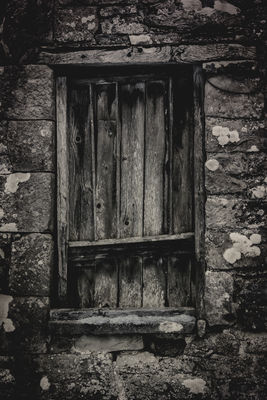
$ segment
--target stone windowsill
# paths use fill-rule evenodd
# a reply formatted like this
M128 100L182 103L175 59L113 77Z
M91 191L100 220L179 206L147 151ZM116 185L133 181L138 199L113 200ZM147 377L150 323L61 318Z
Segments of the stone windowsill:
M126 334L191 334L195 329L196 324L195 309L186 307L184 308L148 309L134 309L126 310L118 309L114 310L104 309L54 309L50 311L50 320L49 324L51 333L64 336L79 335L87 335L91 334L96 335L117 334L115 335Z

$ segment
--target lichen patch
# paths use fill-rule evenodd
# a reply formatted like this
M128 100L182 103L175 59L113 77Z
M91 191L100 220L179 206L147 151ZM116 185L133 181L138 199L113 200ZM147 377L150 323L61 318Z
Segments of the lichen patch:
M213 172L217 170L218 169L220 165L218 161L215 159L209 159L205 164L205 165L209 170Z
M0 232L17 232L18 230L16 223L6 223L8 224L1 225L0 228Z
M13 332L15 329L15 327L11 319L9 317L8 319L9 305L13 299L13 297L8 295L0 294L0 326L3 326L4 331L7 332Z
M40 385L41 389L45 391L49 390L49 389L51 385L47 377L48 376L43 376L45 377L42 377L40 381Z
M7 177L5 185L5 191L7 194L14 193L17 191L19 184L25 182L29 180L31 175L30 173L13 173L15 174L11 174Z
M230 234L230 238L233 244L231 248L226 249L223 255L224 258L228 263L233 264L240 259L242 255L246 257L256 257L260 255L261 251L259 247L254 245L261 243L261 235L257 234L252 234L249 239L244 235L237 232L233 232Z
M199 378L194 378L190 379L186 379L181 383L187 388L188 388L191 393L198 394L204 394L206 386L206 382L203 379Z
M240 11L240 9L232 4L224 0L215 0L214 7L215 10L227 13L233 15L234 15L238 14Z
M168 333L177 332L181 332L183 330L183 326L181 324L174 322L169 322L168 321L160 323L159 328L160 331L163 332Z
M214 126L212 129L212 135L216 137L217 137L218 143L222 146L224 146L230 142L231 143L235 143L239 141L240 139L239 134L237 130L229 131L231 130L227 127L220 126L218 125L219 126Z

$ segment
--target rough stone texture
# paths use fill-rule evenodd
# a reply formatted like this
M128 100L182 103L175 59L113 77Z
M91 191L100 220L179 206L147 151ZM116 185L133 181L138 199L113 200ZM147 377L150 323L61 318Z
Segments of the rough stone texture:
M31 353L42 353L46 352L48 339L47 334L47 327L49 304L49 299L45 297L16 297L9 303L8 316L14 329L10 330L4 334L4 338L1 342L1 345L6 345L6 351L12 354L17 354L22 352Z
M11 261L9 275L9 287L12 294L16 296L49 296L50 294L52 264L53 260L53 241L51 235L37 234L29 234L31 235L22 236L21 239L14 241L12 245Z
M54 183L53 174L47 173L16 173L8 175L0 176L0 185L1 189L0 193L1 205L1 220L0 231L5 232L40 232L51 231L53 228L53 193Z
M17 119L54 119L54 93L53 72L48 66L25 65L27 66L10 66L4 67L0 79L1 87L0 94L2 98L0 109L0 118Z
M206 149L210 152L236 152L238 151L252 153L258 153L259 151L264 149L264 140L265 136L264 125L264 120L260 121L253 121L246 119L238 119L236 120L232 119L212 118L206 117L206 130L207 140ZM226 144L220 144L220 136L216 136L216 127L227 128L227 138L222 142ZM230 142L230 132L237 131L239 139L238 141Z
M244 230L238 231L238 234L248 239L254 234L258 234L260 231L261 238L261 242L256 246L260 248L260 256L255 252L249 251L251 244L244 244L244 250L241 254L239 259L237 259L233 264L228 262L224 257L225 251L228 249L233 249L233 242L231 239L230 235L236 232L233 229L227 232L219 231L215 228L206 231L206 247L207 251L206 258L207 264L209 268L220 270L236 268L240 269L249 268L252 275L253 271L256 274L258 270L264 270L266 251L266 239L261 231Z
M65 9L61 9L57 10L56 16L56 20L55 37L57 41L62 42L76 42L85 41L88 43L94 42L94 34L98 28L98 22L96 12L96 8L90 8L80 7L82 8Z
M64 399L90 399L117 400L117 390L112 367L112 358L110 354L96 353L92 353L88 355L52 355L48 357L44 356L36 359L37 368L35 372L37 372L40 380L41 394L41 399L49 399L53 398Z
M8 160L7 166L5 170L9 172L18 171L54 171L54 146L55 140L54 123L49 121L9 121L6 137L1 138L2 145L6 147L5 154Z
M232 276L228 273L224 272L219 272L207 271L206 274L205 301L205 309L209 326L218 325L224 325L230 323L234 320L234 311L232 302L233 290L233 280Z
M231 228L234 230L238 228L245 228L256 229L265 226L265 220L266 220L264 207L263 205L245 201L242 199L241 201L235 198L227 196L211 196L207 198L206 207L206 219L208 228Z

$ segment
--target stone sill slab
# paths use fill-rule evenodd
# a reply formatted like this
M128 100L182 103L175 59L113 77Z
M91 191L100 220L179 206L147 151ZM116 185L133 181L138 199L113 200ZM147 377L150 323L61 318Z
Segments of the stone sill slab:
M195 329L196 324L195 309L186 307L183 308L147 309L130 309L126 310L118 309L114 310L100 309L55 309L50 311L50 318L49 325L51 333L65 336L94 334L94 335L117 334L175 334L191 334Z

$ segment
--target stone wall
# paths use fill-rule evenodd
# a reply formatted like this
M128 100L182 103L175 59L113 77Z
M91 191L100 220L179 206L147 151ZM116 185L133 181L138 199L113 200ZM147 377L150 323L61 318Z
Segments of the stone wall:
M267 340L266 333L267 276L263 261L266 256L265 211L267 189L264 168L266 158L264 152L264 97L266 93L264 55L266 13L263 0L84 0L3 0L0 12L0 199L0 399L11 399L128 399L265 399L267 394L266 365ZM205 74L205 111L206 259L204 317L207 326L200 320L198 335L142 335L65 338L51 336L48 328L49 310L54 304L56 283L55 230L56 211L55 122L55 81L53 65L62 64L147 63L152 62L201 63Z

